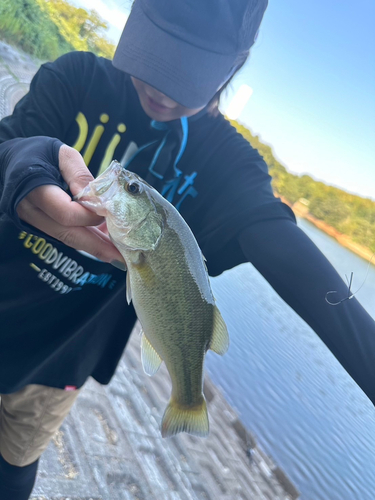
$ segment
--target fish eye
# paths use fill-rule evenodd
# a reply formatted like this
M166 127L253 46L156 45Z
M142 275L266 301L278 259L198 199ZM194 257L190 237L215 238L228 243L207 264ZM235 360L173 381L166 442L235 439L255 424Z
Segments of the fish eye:
M131 194L135 194L139 193L140 189L140 187L138 183L134 182L132 183L127 183L125 187L126 190Z

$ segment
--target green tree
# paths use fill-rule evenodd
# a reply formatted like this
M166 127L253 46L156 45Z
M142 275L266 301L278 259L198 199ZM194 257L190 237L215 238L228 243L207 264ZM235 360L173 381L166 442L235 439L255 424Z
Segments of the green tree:
M60 34L58 29L46 13L42 11L35 0L0 0L0 38L11 44L16 46L42 60L49 59L54 59L63 53L74 49Z
M42 60L53 60L65 53L74 50L80 50L91 51L97 55L112 58L116 47L106 39L105 35L108 25L94 10L87 11L81 8L77 8L63 0L0 0L0 38L11 44L16 46Z
M99 55L109 58L113 57L115 46L106 40L103 32L108 29L108 25L99 15L95 10L86 11L85 9L76 7L63 0L36 0L42 11L48 14L50 18L57 27L61 36L76 50L91 51Z
M254 135L243 125L235 121L229 121L237 130L261 154L268 166L270 174L273 178L272 185L275 192L282 196L292 204L302 198L308 200L309 212L316 218L322 220L342 233L348 235L351 239L375 252L375 202L369 199L354 195L329 185L316 181L307 175L298 176L291 173L279 162L275 158L271 147L261 142L258 136Z

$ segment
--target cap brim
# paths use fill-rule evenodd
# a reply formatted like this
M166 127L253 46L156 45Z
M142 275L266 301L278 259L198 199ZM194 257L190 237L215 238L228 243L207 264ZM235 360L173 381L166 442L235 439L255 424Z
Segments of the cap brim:
M206 105L229 76L234 63L235 55L225 55L201 49L169 34L153 23L143 11L138 2L135 2L117 47L113 62L115 67L143 81L187 108L195 109Z

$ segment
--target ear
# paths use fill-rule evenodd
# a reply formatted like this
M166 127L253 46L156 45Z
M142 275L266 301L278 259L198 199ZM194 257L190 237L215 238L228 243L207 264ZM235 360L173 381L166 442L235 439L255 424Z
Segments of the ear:
M136 249L143 250L154 250L156 247L162 234L163 228L163 223L162 218L157 212L151 212L146 218L141 225L131 229L127 235L125 243L127 247L136 250Z

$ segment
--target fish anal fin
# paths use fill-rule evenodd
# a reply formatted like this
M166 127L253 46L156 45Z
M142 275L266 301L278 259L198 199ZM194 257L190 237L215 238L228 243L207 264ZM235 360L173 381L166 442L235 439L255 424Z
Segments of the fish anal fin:
M158 370L162 362L162 359L149 341L143 331L141 342L141 357L143 368L146 374L150 376L154 375Z
M161 429L162 437L171 437L181 432L185 432L200 437L207 437L209 433L209 424L206 401L203 395L196 406L187 406L179 405L172 397L166 409L162 420Z
M229 344L229 337L226 325L224 321L218 308L215 305L214 309L214 313L213 332L211 341L209 347L211 350L220 355L223 355L228 350Z

